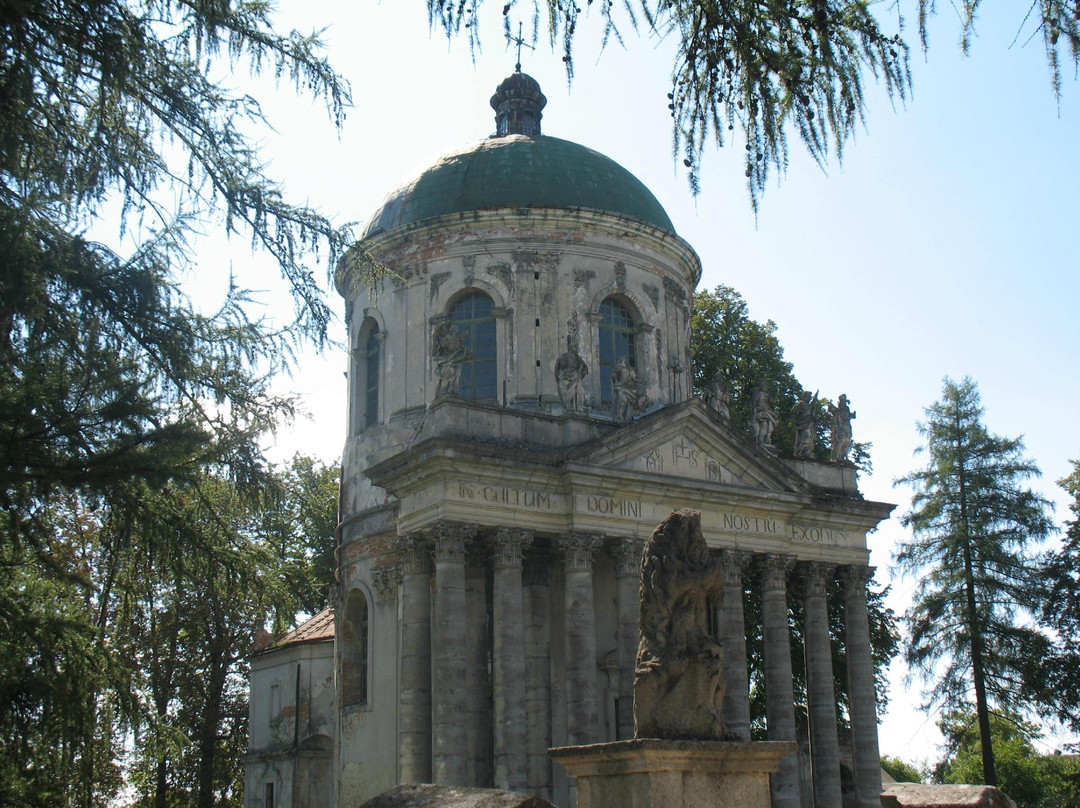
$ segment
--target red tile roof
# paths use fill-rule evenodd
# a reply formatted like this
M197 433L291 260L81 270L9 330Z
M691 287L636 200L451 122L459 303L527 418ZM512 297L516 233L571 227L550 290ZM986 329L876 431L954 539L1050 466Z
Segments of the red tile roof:
M334 620L334 613L331 607L322 611L290 632L268 645L262 652L272 651L296 644L311 642L333 641L335 635Z

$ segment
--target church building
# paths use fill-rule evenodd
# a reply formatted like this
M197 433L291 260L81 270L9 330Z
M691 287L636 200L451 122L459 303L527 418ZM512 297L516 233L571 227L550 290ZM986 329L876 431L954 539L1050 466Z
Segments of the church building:
M536 81L519 71L500 83L493 98L496 134L446 156L389 195L339 269L336 286L345 300L350 353L348 434L343 455L338 561L332 618L333 687L308 691L303 665L316 657L286 638L254 656L247 800L249 808L297 808L327 804L352 807L402 782L468 785L533 792L564 808L573 808L574 787L547 749L633 737L633 677L637 647L641 550L652 530L675 508L698 508L706 541L725 572L726 594L714 611L727 685L724 712L727 739L750 740L743 587L756 587L762 598L768 737L796 740L788 607L789 590L804 607L811 776L800 776L801 754L791 754L771 778L773 808L875 806L881 788L873 675L866 604L867 535L893 507L861 498L845 449L832 464L790 457L729 421L722 389L706 403L693 395L690 348L691 304L702 266L651 192L628 171L595 150L540 133L545 97ZM843 581L851 756L841 764L826 588ZM328 789L291 789L283 781L311 783L304 761L314 761ZM307 732L303 711L334 716ZM279 682L278 702L268 703L271 680ZM373 285L366 280L372 267L384 273Z

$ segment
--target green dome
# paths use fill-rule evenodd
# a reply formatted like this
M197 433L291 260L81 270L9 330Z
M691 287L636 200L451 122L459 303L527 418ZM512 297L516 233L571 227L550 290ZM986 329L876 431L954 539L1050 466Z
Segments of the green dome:
M392 192L370 219L364 237L440 216L502 207L579 209L603 211L632 218L663 231L674 233L674 228L664 209L648 189L628 171L604 155L578 144L552 137L511 134L492 138L443 157L416 178Z

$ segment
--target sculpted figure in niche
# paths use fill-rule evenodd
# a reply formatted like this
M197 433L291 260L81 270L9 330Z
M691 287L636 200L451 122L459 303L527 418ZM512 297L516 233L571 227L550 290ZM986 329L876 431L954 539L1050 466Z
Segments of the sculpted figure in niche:
M700 528L700 512L690 509L675 510L658 526L644 548L641 571L639 628L640 640L635 673L634 696L635 738L718 740L723 737L722 705L725 686L722 665L722 648L709 632L710 602L723 596L722 566L711 557Z
M851 410L846 394L841 394L836 405L828 403L828 410L832 418L831 433L831 462L842 463L847 461L852 441L852 432L851 421L856 417L856 413Z
M760 447L767 449L773 449L771 440L772 434L778 420L778 415L772 408L772 401L767 385L761 384L754 392L751 399L751 420L750 427L756 443Z
M468 335L449 322L441 322L436 327L432 336L432 353L437 381L435 397L456 397L458 393L462 366L468 357L467 345Z
M589 372L586 363L577 351L573 343L573 334L568 334L567 339L567 350L557 358L554 371L563 408L565 412L579 412L584 410L584 392L583 379Z
M647 400L642 397L640 389L640 382L633 368L629 366L626 355L620 357L615 368L612 372L611 379L613 392L610 411L613 418L619 421L628 421L641 409L646 405Z
M707 406L716 412L726 421L730 418L729 406L731 401L731 395L727 387L726 379L722 371L718 371L711 379L706 395L705 402Z
M812 398L809 391L803 391L798 400L791 410L791 419L796 431L794 451L798 458L812 459L816 433L816 421L818 401L818 395L816 391Z

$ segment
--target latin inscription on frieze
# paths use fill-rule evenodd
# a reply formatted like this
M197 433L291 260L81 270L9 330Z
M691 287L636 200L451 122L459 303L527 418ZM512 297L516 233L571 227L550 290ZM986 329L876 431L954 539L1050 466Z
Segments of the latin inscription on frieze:
M791 541L821 546L849 546L856 543L852 535L847 532L838 529L807 525L791 524Z
M586 509L591 513L641 519L641 502L637 500L632 500L600 495L588 495L586 499Z
M552 494L534 489L525 489L500 486L481 486L460 482L457 485L458 499L465 501L473 501L551 511L553 506Z
M739 533L772 536L777 536L781 534L782 523L774 519L731 512L723 512L719 515L719 526L721 530Z

